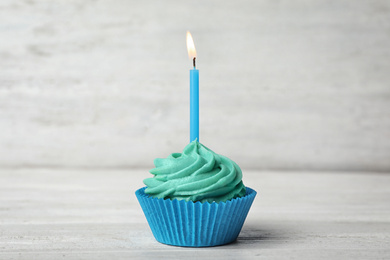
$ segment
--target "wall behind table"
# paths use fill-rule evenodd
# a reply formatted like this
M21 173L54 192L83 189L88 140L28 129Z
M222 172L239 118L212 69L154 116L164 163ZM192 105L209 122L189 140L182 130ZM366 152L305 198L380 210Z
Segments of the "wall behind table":
M5 0L0 6L0 167L153 167L152 159L181 151L189 140L188 76L191 65L186 52L185 37L186 29L192 32L198 53L198 65L201 75L201 142L218 152L230 157L246 169L278 169L390 171L390 11L390 4L387 0L377 1L215 1L18 1Z

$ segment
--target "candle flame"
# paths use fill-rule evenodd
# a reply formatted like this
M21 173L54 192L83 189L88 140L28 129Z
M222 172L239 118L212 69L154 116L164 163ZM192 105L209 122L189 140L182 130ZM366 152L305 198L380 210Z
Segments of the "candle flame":
M187 37L186 35L187 43L187 48L189 57L192 61L197 56L195 47L193 39L191 34L188 30L187 32Z

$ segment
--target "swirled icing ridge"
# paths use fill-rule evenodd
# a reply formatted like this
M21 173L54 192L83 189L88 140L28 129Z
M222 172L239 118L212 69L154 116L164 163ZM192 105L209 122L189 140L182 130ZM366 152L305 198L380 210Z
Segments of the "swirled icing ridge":
M185 147L182 153L174 153L164 159L158 158L154 160L155 168L149 171L155 177L145 179L144 183L147 187L144 192L156 198L187 200L185 201L216 202L226 201L237 197L241 197L245 195L245 187L242 181L242 173L240 168L235 162L224 156L217 154L197 141L193 141Z

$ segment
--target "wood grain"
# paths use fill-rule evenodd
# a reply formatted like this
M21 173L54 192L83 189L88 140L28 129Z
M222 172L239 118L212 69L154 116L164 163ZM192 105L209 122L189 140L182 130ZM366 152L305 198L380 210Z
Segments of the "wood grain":
M390 32L390 4L389 0L355 1L344 0L249 1L201 0L197 1L113 0L21 1L1 0L0 8L0 167L135 167L151 167L151 158L164 157L173 152L179 152L189 140L189 71L191 64L186 53L185 32L191 30L197 48L200 73L200 138L204 144L238 162L243 167L254 169L293 170L390 171Z
M385 174L360 174L348 173L274 172L244 171L245 184L257 190L258 194L238 239L235 243L224 246L209 248L184 248L168 246L156 242L153 237L134 194L136 189L143 186L141 180L149 176L146 170L80 170L20 169L0 171L0 259L7 259L139 259L143 258L158 259L186 258L197 259L252 259L256 258L277 259L388 259L390 255L390 207L388 201L390 194L390 176Z

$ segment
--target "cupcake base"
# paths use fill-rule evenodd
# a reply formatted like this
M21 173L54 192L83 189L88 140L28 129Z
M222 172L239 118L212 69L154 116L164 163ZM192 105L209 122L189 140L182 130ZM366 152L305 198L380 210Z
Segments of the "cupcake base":
M215 203L205 203L180 200L160 199L151 197L143 191L146 187L136 190L136 195L146 217L155 239L161 243L171 245L189 247L205 247L221 245L230 243L236 240L240 232L250 208L257 193L252 189L247 187L245 197L237 198L225 202Z

